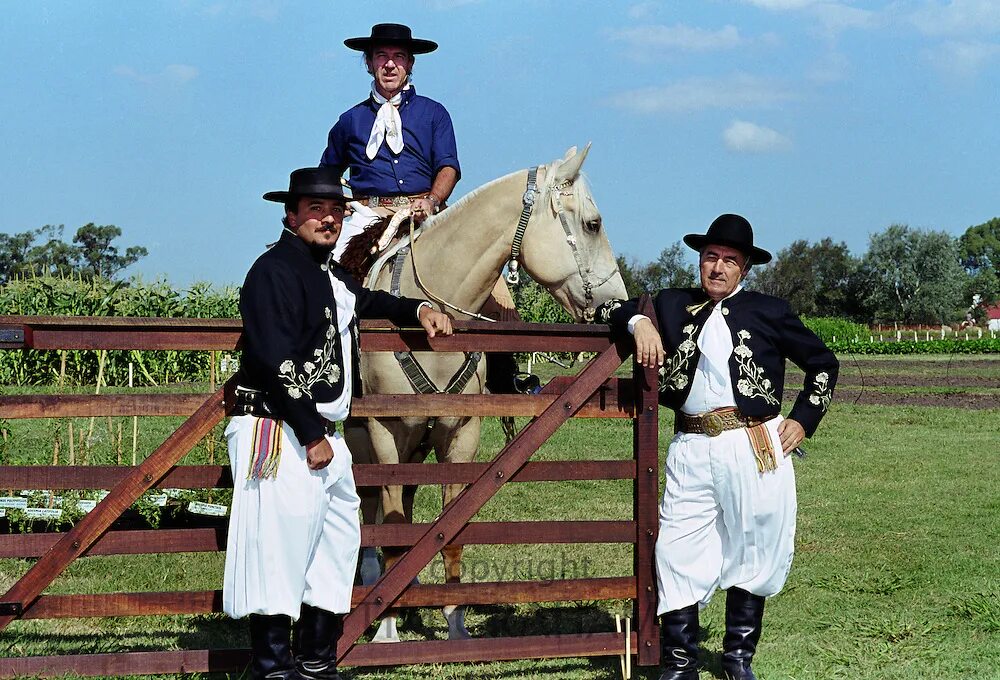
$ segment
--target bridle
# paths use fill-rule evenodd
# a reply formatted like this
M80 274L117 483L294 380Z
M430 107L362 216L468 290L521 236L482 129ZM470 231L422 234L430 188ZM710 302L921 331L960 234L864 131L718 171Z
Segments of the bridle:
M551 187L554 207L566 236L566 241L572 251L583 286L586 305L583 316L586 322L593 322L596 310L593 304L593 290L606 283L619 272L617 264L608 275L595 284L592 279L593 271L584 265L568 218L560 197L571 193L564 190L572 185L572 179ZM520 281L519 272L522 240L532 214L536 196L539 192L537 186L538 166L534 166L528 170L526 189L522 197L522 209L511 245L511 254L507 263L508 273L505 279L509 285L515 285Z

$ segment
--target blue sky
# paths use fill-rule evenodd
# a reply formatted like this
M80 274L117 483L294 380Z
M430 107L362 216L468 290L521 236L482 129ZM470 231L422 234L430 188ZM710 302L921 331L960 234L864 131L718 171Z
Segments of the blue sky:
M701 231L721 212L738 212L751 219L760 245L776 251L798 238L844 240L856 255L866 250L868 235L896 222L958 234L999 214L997 156L1000 145L1000 3L995 0L909 0L862 2L807 0L685 0L621 3L560 0L417 0L393 4L280 0L172 0L63 2L6 2L0 32L0 124L2 132L0 231L13 233L49 224L66 224L67 238L86 222L117 225L125 231L120 245L145 244L151 254L129 271L185 285L196 280L235 284L279 229L280 208L259 198L264 191L286 188L289 170L317 163L337 115L364 97L370 84L357 55L342 45L346 37L367 35L373 23L398 20L442 47L417 59L414 82L419 92L445 103L453 116L464 173L456 197L508 172L559 158L569 146L594 142L586 166L615 251L646 262L688 232Z

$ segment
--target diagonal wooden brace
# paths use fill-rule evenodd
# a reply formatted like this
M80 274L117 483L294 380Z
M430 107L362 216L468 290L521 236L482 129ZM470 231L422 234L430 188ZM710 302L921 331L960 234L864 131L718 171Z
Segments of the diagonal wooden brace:
M27 610L37 598L69 564L84 553L136 499L153 486L217 424L222 420L226 413L226 404L232 404L232 398L224 398L235 390L235 376L225 386L214 394L140 465L132 469L130 473L116 485L102 501L44 554L27 573L12 586L0 599L9 605L20 605L22 611ZM3 613L0 617L0 632L18 616Z
M588 364L562 394L502 450L477 480L452 501L418 541L372 588L364 599L345 617L337 654L341 662L367 628L395 602L424 566L465 527L471 519L528 460L538 447L575 413L633 351L625 341L608 346Z

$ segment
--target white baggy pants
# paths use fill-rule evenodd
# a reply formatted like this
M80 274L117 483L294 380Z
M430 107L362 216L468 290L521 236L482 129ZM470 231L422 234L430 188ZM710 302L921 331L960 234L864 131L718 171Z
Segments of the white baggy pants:
M747 432L743 429L725 431L715 438L702 434L678 433L670 443L667 456L665 489L659 516L659 534L655 549L658 589L658 615L698 603L706 605L717 588L738 587L755 595L770 596L779 592L786 581L792 562L796 516L796 496L792 461L782 453L777 428L782 419L780 415L766 423L777 458L778 470L762 473L758 470Z
M297 620L302 602L340 615L349 611L360 542L359 499L353 479L351 453L339 433L327 437L335 454L328 468L314 472L308 468L305 451L287 424L282 424L281 458L276 478L247 481L247 471L250 464L255 416L243 415L233 418L226 430L234 487L224 575L223 607L226 614L238 619L249 614L286 614Z

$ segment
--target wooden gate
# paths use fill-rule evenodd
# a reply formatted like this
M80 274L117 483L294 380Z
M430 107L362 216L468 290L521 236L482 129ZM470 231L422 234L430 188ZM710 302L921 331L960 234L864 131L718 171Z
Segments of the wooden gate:
M395 328L383 321L362 323L362 351L564 351L597 353L575 378L554 380L538 395L370 395L355 399L351 409L356 416L500 415L531 416L531 422L489 462L464 464L354 465L357 485L468 483L467 488L430 524L362 526L362 545L410 546L404 556L372 587L356 587L338 653L343 664L358 666L619 655L626 649L625 634L616 632L408 642L386 645L358 644L361 634L389 607L622 599L635 600L636 627L626 644L642 666L658 664L653 548L657 530L658 483L656 374L633 363L633 378L614 378L614 372L631 353L629 344L612 342L606 325L458 323L453 337L428 339L422 331ZM137 467L0 466L0 489L110 489L110 493L67 533L0 534L0 558L39 558L0 599L0 631L16 619L196 614L221 611L221 591L46 595L42 593L67 566L79 557L92 555L224 551L226 529L109 530L113 522L149 488L219 488L233 484L227 466L177 466L178 461L225 416L233 379L214 394L37 395L0 397L0 418L185 415L189 418ZM416 575L448 544L522 544L527 543L621 543L634 545L634 569L630 576L534 581L433 585L410 585ZM241 326L236 320L0 316L0 349L38 349L239 350ZM469 522L506 482L633 479L633 520L627 521ZM236 671L248 662L248 650L220 649L0 658L0 678L20 676L101 675ZM633 419L633 461L528 462L538 447L572 416Z

